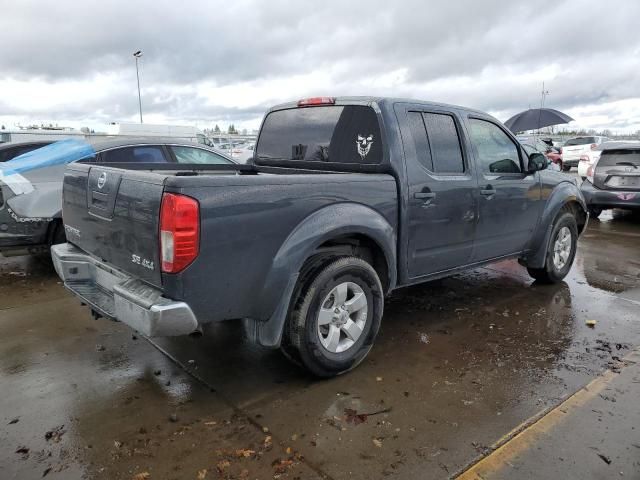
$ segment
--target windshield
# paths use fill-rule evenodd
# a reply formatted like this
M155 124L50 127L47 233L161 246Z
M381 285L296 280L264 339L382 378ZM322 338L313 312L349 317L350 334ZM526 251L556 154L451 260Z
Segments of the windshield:
M569 139L565 144L565 146L574 146L591 144L596 143L595 138L593 137L576 137L578 138Z
M361 106L331 106L296 108L271 112L265 119L256 148L258 159L265 160L305 161L358 164L378 164L382 162L382 148L377 115L371 107Z

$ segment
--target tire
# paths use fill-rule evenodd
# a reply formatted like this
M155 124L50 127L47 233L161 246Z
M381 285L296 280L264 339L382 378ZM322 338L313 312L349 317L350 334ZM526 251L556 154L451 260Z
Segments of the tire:
M330 259L301 278L301 284L296 290L285 326L282 349L286 357L299 364L318 377L332 377L346 372L356 367L366 356L372 347L380 326L384 305L384 292L378 275L370 264L358 257L349 256Z
M596 219L599 217L603 210L602 208L598 207L589 206L588 209L589 214L590 218Z
M545 266L542 268L528 268L529 275L537 281L541 283L558 283L566 276L571 268L575 257L577 244L578 234L577 223L573 214L564 210L558 217L555 222L552 230L549 243L545 257ZM570 238L565 237L568 232L570 234ZM555 257L557 249L559 257ZM566 250L567 246L570 250Z
M561 169L562 167L562 171L567 172L569 172L571 170L571 166L562 164Z

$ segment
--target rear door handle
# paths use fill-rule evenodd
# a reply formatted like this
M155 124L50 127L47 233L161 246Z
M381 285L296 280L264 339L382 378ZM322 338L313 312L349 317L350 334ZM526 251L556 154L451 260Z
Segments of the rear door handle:
M415 192L414 194L414 198L423 200L423 202L421 206L423 208L430 208L434 206L436 206L432 203L436 196L436 193L428 191L423 191L421 192Z

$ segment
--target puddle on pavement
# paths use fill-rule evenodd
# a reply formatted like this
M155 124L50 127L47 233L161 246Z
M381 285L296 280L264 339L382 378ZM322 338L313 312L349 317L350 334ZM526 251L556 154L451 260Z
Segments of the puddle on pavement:
M367 360L357 370L332 380L317 381L287 362L279 353L255 347L244 340L239 322L229 322L209 327L202 338L157 339L153 341L203 382L194 378L124 326L103 320L90 321L89 312L63 291L50 267L32 259L0 260L0 383L0 478L41 478L47 467L51 478L128 478L147 469L156 478L193 478L205 467L210 478L227 475L241 476L246 468L253 478L272 478L283 459L283 478L315 476L309 465L336 478L378 478L381 474L405 477L446 477L485 452L494 441L534 414L559 402L606 368L615 368L631 347L640 344L639 304L633 302L640 287L640 222L636 216L604 213L600 221L592 221L580 244L576 264L564 283L549 286L533 284L522 267L510 260L451 278L397 291L385 302L385 315L379 339ZM65 432L58 444L44 438L46 432L63 424ZM15 453L22 445L29 448L29 454ZM263 443L270 435L272 445L268 450ZM594 329L586 325L587 320L596 320Z

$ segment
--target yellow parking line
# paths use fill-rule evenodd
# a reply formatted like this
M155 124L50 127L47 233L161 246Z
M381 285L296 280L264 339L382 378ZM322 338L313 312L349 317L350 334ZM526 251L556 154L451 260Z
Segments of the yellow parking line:
M512 460L520 454L535 446L548 435L550 431L571 415L572 411L582 406L603 391L618 374L608 370L569 397L562 403L545 414L540 415L528 420L498 440L493 447L494 451L457 477L458 480L483 480L500 471L506 466L510 465ZM640 363L640 349L635 349L622 360L626 363Z

